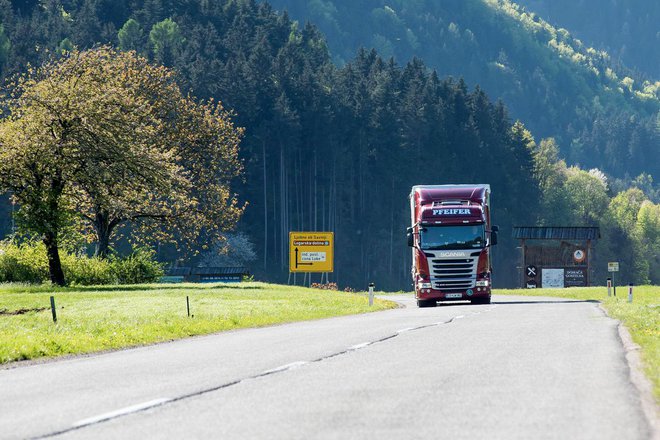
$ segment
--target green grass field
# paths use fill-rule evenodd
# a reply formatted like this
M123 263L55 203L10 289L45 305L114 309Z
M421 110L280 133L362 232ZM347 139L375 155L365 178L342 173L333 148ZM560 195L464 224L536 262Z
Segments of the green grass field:
M660 286L635 286L633 292L633 303L628 303L628 291L627 286L619 286L617 290L617 296L608 297L606 287L573 288L563 289L529 289L507 290L498 289L492 292L496 295L514 295L556 297L600 301L610 316L621 321L629 331L635 343L640 346L646 374L653 384L656 400L660 402Z
M364 295L252 282L236 284L196 284L76 287L78 288L55 288L46 286L0 285L0 363L70 354L77 354L129 347L240 328L252 327L362 313L397 307L395 303L378 299L372 308ZM53 324L50 307L50 295L55 297L58 322ZM187 317L186 296L190 298L191 317Z

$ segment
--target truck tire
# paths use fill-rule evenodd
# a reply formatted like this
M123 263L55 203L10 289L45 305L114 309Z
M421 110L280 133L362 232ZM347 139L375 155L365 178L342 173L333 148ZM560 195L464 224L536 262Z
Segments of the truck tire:
M418 299L417 302L418 307L421 308L432 307L436 307L437 303L437 301L433 299L429 300L422 300Z
M471 303L474 304L490 304L491 302L491 296L489 295L488 297L484 298L476 298L471 300Z

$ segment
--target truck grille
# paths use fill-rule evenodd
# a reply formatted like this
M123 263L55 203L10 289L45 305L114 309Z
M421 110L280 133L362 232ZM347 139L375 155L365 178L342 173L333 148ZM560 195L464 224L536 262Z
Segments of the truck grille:
M479 252L473 252L466 258L439 258L435 254L427 253L431 274L431 280L433 284L433 288L447 292L457 291L464 291L467 289L475 287L476 279L476 274Z

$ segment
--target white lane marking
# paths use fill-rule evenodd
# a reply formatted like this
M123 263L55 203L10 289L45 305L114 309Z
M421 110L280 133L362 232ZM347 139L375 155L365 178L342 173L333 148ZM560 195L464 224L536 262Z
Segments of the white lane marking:
M461 315L454 317L454 319L461 319L465 317L464 315Z
M117 410L81 420L71 425L76 428L85 426L108 420L125 415L161 405L172 400L171 398L161 398L123 408Z
M299 367L308 363L309 362L303 361L299 361L288 364L269 370L264 371L261 375L266 375L280 372Z
M403 333L409 331L414 330L414 328L410 327L409 328L405 328L397 331L397 333Z
M358 350L366 347L372 344L371 342L367 342L359 344L349 347L348 350Z

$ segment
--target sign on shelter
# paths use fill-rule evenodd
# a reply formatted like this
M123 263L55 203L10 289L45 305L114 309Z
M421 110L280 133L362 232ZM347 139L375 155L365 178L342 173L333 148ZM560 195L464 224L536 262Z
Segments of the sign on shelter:
M294 273L299 272L333 272L334 268L334 232L289 232L289 270Z

